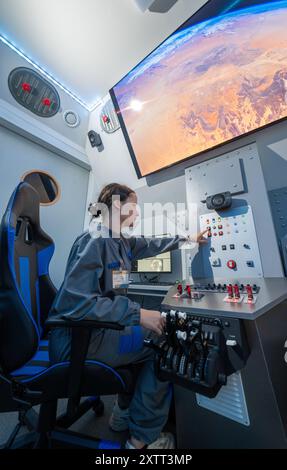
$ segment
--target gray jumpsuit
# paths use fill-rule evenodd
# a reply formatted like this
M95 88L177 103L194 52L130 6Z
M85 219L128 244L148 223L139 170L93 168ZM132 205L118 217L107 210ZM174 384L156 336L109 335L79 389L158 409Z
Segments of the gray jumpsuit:
M112 274L113 270L123 269L131 271L131 260L147 258L179 248L179 244L184 239L177 236L173 238L112 238L109 231L105 236L93 238L87 230L77 238L73 245L68 260L64 280L58 292L51 309L50 316L60 314L75 321L83 318L98 321L116 322L126 327L122 331L108 330L103 329L93 330L87 358L101 361L113 367L139 363L142 364L130 405L130 418L129 427L131 435L139 440L149 444L157 439L167 419L170 405L171 393L168 383L159 381L155 376L153 360L155 352L143 346L143 339L148 338L158 339L154 333L140 326L140 305L132 301L125 295L126 291L113 289ZM70 330L58 328L52 332L50 340L50 359L53 363L69 359L71 341Z

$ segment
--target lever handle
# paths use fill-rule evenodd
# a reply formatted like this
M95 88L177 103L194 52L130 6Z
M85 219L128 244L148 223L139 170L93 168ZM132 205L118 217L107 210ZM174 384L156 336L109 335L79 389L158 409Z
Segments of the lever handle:
M157 354L161 356L164 354L164 351L158 346L154 344L153 340L145 339L143 343L145 347L147 347L154 350L156 353Z

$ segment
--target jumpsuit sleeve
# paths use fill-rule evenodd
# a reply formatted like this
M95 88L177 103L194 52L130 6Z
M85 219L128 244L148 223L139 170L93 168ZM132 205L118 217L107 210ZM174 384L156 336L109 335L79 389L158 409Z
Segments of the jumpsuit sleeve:
M131 253L133 259L142 259L155 256L160 254L180 248L180 245L186 241L186 238L177 235L176 237L172 238L157 238L153 237L149 238L143 237L132 237L130 240Z
M70 255L64 281L57 295L51 310L51 315L60 314L65 317L75 321L85 319L107 322L114 322L126 326L139 324L140 320L140 305L132 301L123 295L115 295L114 291L106 294L101 289L101 278L104 272L104 267L101 254L101 248L97 240L92 238L86 243L78 246Z

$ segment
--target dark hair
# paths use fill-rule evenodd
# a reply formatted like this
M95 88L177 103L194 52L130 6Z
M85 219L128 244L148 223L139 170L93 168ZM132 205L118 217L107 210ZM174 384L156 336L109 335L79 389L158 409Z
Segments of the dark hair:
M111 208L113 200L113 196L119 196L120 202L125 202L131 194L135 194L135 191L127 186L116 183L111 183L103 187L99 195L96 203L91 203L89 207L89 211L94 217L98 217L101 213L101 209L97 208L97 204L105 204L109 210Z

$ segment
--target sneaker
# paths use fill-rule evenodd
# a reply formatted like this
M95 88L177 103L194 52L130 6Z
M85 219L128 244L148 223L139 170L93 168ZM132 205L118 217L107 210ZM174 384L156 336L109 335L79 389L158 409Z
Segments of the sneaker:
M149 445L148 444L147 449L175 449L175 441L174 436L170 433L161 433L158 439Z
M120 432L127 431L129 428L128 424L129 418L129 409L121 409L119 406L117 401L116 401L111 415L109 421L109 427L113 430L111 431Z
M170 433L161 433L158 439L149 445L144 447L143 449L175 449L175 441L174 436ZM137 449L131 444L129 440L128 440L125 445L125 449L133 450Z

